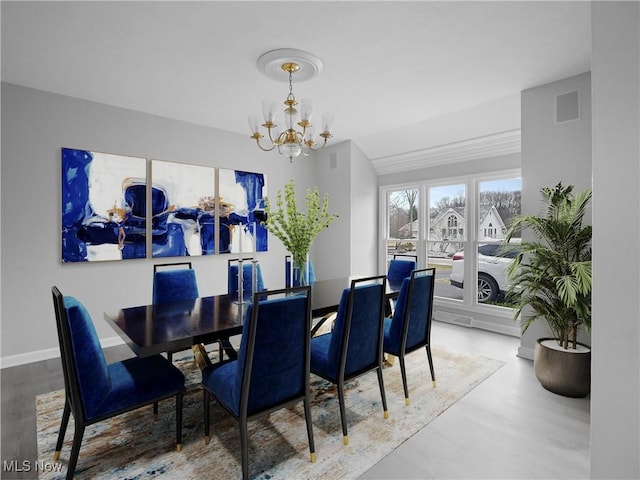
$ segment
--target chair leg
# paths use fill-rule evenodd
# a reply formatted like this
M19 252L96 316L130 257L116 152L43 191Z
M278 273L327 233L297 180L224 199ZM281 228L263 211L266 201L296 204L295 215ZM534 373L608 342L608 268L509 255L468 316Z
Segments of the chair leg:
M401 370L401 374L403 383L404 394L405 398L405 404L408 405L410 404L408 387L406 373L405 359L404 355L400 355L399 357Z
M305 418L306 422L309 445L311 462L314 463L316 462L315 446L314 441L312 421L310 406L310 401L308 391L306 396L305 394L304 404Z
M208 391L204 387L203 392L203 402L204 422L204 426L205 444L208 444L210 439L209 435L210 427L209 423L210 421L210 395Z
M176 396L176 451L181 453L182 447L182 424L183 402L183 392L179 392Z
M248 432L247 419L242 417L239 422L240 424L241 457L243 480L249 480L248 453Z
M385 391L384 387L381 362L376 370L377 371L378 381L380 389L382 402L383 406L384 417L385 419L389 418L388 408L387 407Z
M385 317L391 317L393 314L393 309L391 299L387 299L385 303L385 308L384 313Z
M233 360L237 359L237 353L238 353L233 347L230 341L230 339L226 338L221 340L220 341L220 342L224 352L226 352L228 358Z
M73 443L67 471L66 479L69 480L73 479L75 472L81 444L85 428L85 425L79 421L75 420L75 429Z
M55 450L53 460L55 462L59 461L60 453L62 448L67 427L70 416L70 405L67 398L66 399L60 428Z
M169 362L172 362L173 357L172 352L167 352L167 358Z
M426 347L426 348L428 359L429 364L433 387L436 387L436 382L433 364L432 356L430 347L430 343Z
M344 445L348 445L348 436L347 427L346 412L344 394L344 380L339 380L337 386L341 419L343 434L343 441Z
M157 420L158 416L158 403L157 401L153 403L153 412L154 420Z

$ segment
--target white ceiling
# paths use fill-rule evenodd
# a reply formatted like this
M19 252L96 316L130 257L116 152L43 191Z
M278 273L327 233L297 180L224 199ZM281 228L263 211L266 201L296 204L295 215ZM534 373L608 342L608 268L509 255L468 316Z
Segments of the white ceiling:
M218 128L249 136L247 115L260 113L263 97L283 101L289 86L266 78L256 68L256 59L264 52L278 48L295 48L309 51L322 59L325 71L308 82L293 84L297 98L314 97L319 111L335 112L334 142L351 139L370 159L374 160L520 127L519 95L522 90L590 70L590 2L459 1L377 2L243 2L2 2L2 81Z

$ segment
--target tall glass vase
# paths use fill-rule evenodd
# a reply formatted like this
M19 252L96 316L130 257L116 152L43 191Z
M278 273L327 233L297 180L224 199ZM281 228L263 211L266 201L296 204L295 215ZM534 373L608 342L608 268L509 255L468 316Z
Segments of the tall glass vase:
M310 285L311 283L309 267L309 253L307 252L301 259L299 256L293 255L293 263L292 261L293 269L292 275L293 281L293 286L303 286Z

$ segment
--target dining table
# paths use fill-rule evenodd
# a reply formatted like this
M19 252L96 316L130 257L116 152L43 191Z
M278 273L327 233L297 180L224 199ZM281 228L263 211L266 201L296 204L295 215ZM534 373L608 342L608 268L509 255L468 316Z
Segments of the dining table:
M193 345L213 343L220 340L226 352L232 359L236 354L227 340L231 337L242 333L245 313L252 299L251 294L240 298L236 295L221 294L197 298L192 300L128 307L104 313L104 318L131 350L139 357L146 357L160 353L173 352L190 349ZM313 282L311 293L313 319L324 316L331 312L337 311L342 291L350 286L350 280L363 276L353 276ZM387 283L386 295L388 299L396 297L400 286Z

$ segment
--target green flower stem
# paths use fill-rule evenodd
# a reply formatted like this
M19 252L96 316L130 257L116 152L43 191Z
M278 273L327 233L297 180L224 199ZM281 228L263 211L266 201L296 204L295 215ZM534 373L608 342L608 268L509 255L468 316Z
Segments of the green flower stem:
M276 208L273 207L268 198L265 198L265 211L267 215L266 221L262 222L266 229L278 238L292 255L294 265L298 267L305 265L311 244L322 230L328 227L332 221L338 218L338 214L329 215L329 196L326 192L321 203L318 188L306 190L306 212L300 211L297 205L294 180L290 180L284 187L284 194L279 190L276 195Z

